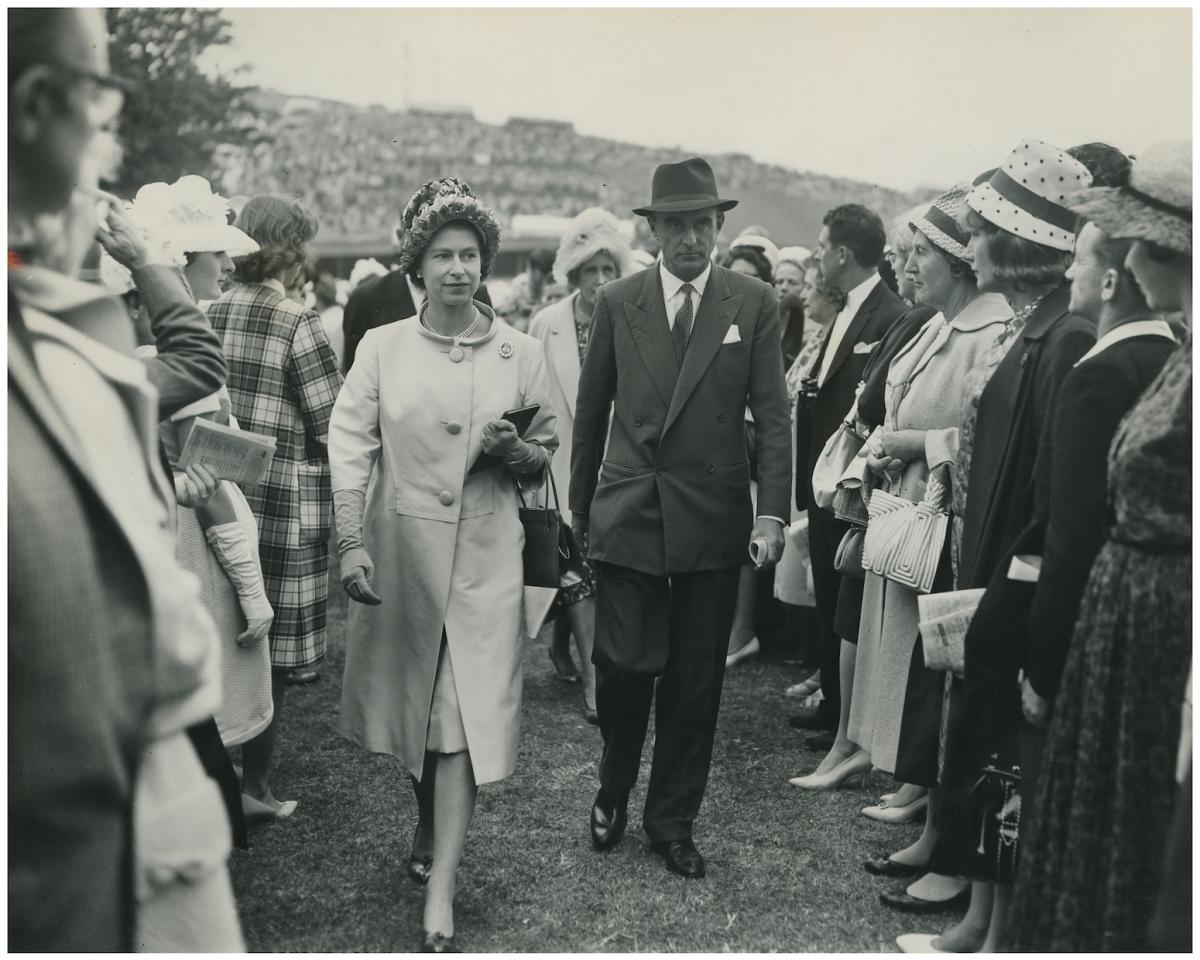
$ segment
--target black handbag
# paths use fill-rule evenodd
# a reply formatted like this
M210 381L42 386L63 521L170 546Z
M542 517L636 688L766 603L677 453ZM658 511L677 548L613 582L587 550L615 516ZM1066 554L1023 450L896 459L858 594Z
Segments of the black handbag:
M977 843L975 854L993 882L1008 885L1014 882L1017 870L1021 816L1021 766L1013 762L1003 762L993 754L970 790L971 804Z
M563 523L559 507L559 500L553 473L546 467L554 503L553 509L549 504L544 508L526 506L519 484L513 482L520 502L519 517L525 533L523 556L525 585L558 589L562 584L564 575L581 564L582 556L569 527Z

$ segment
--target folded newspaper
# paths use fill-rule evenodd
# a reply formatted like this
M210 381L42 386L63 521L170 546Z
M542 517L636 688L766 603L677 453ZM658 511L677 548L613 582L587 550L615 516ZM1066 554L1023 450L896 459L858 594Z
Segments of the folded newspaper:
M965 659L965 637L975 611L984 593L984 589L971 589L918 596L919 628L922 639L926 665L928 669L950 671L962 676Z
M197 417L178 461L178 469L202 463L216 478L244 485L255 485L261 480L274 455L277 441L274 437L242 430Z

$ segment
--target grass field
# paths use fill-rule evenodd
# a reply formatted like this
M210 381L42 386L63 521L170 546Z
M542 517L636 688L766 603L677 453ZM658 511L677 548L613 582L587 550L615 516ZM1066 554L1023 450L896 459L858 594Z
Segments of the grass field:
M785 779L798 769L810 770L820 757L800 748L801 736L785 724L796 703L781 694L795 672L778 664L758 663L737 667L727 677L711 777L694 836L708 863L708 878L693 882L669 875L647 846L639 820L648 763L630 801L630 829L619 849L602 856L591 851L587 815L595 792L600 733L581 719L577 687L555 680L542 638L527 644L520 757L515 777L483 788L459 876L456 922L459 942L470 952L649 952L890 951L898 933L941 930L953 917L907 918L880 905L877 892L900 882L872 878L858 864L864 857L897 849L917 836L917 826L887 826L862 817L858 811L891 786L891 778L875 772L864 787L814 795L789 786ZM252 831L250 851L234 851L232 870L247 943L256 951L411 951L416 945L421 919L421 890L403 873L416 816L407 778L393 758L367 754L336 734L344 642L345 602L338 589L330 604L330 652L319 683L290 690L274 779L275 795L301 802L292 820Z

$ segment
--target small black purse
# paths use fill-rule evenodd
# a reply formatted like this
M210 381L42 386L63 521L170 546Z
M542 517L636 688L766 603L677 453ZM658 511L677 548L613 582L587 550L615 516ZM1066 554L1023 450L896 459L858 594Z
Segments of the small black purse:
M558 589L566 578L570 582L578 582L579 576L571 574L582 566L582 554L569 526L561 518L559 499L553 474L547 465L546 469L554 503L553 509L549 504L544 508L527 506L519 485L513 480L520 504L518 513L525 535L523 555L525 585Z

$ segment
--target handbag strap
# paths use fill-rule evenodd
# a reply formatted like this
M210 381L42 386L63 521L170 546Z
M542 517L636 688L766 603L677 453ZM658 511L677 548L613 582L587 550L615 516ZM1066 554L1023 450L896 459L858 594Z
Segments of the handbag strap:
M561 510L559 497L553 472L548 464L544 468L547 475L552 494L554 506L554 512L561 516ZM516 477L512 477L512 482L522 508L527 508L522 489Z

